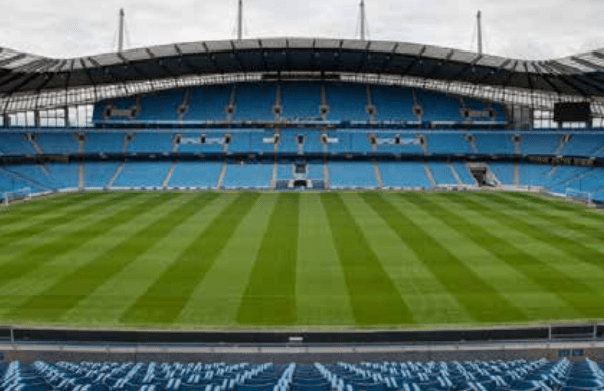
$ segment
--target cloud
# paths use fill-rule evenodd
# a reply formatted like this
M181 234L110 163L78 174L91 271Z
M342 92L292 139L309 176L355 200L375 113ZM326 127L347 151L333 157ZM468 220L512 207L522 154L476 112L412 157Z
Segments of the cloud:
M604 13L604 0L455 0L365 0L371 39L402 41L431 44L468 50L476 50L475 27L475 13L479 8L483 12L485 47L489 54L525 59L540 59L570 55L604 46L604 40L598 18L594 16ZM188 41L212 40L233 38L235 34L237 0L105 0L101 1L67 0L0 0L1 16L0 46L53 57L71 57L95 54L115 50L117 39L117 17L119 8L124 7L127 14L127 43L133 47ZM358 30L358 0L244 0L246 37L294 36L352 38Z

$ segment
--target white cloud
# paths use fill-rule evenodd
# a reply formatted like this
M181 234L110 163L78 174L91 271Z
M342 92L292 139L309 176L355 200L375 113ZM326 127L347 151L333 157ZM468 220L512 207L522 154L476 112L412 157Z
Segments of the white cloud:
M491 54L527 59L539 59L564 56L604 46L604 40L597 16L604 12L604 0L416 0L366 0L371 39L403 41L432 44L469 50L477 48L472 36L475 12L480 8L483 13L486 51ZM70 57L94 54L114 50L117 39L117 16L120 6L126 10L130 46L145 46L176 42L233 38L235 31L236 7L237 0L100 0L0 0L0 45L22 51L54 57ZM246 37L293 36L353 38L357 30L358 0L244 0Z

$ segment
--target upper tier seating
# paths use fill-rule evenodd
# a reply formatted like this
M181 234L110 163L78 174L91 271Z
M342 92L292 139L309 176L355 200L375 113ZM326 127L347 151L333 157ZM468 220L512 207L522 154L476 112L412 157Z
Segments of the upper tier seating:
M230 86L209 86L202 88L191 88L190 93L189 108L182 117L182 121L223 121L227 119L227 113L225 109L230 103L231 90Z
M408 121L413 122L418 121L418 117L413 113L413 105L414 103L411 89L402 89L391 87L371 87L372 102L376 109L376 118L383 121L388 120Z
M258 364L241 363L233 364L218 363L96 362L60 362L52 363L40 361L27 365L17 361L0 367L3 377L3 390L49 391L53 390L102 391L147 391L162 390L177 391L398 391L439 391L462 390L497 391L509 390L536 391L560 390L569 391L602 389L603 385L601 365L588 359L580 362L536 360L530 361L521 359L510 361L498 361L410 362L366 362L355 364L351 363L277 364L272 363Z
M460 122L464 120L460 112L460 100L456 97L434 92L421 90L417 89L416 92L419 103L420 102L423 109L423 114L422 119L429 122L433 121L452 122Z
M275 116L273 109L275 103L276 91L276 85L272 84L242 84L236 88L236 105L234 113L233 120L265 120L267 121L274 120Z
M367 101L367 95L365 86L352 84L348 85L330 84L325 87L326 93L326 99L329 106L328 120L333 120L366 121L370 120L366 109Z
M229 85L212 85L162 91L134 96L105 100L96 104L92 121L99 125L113 123L134 123L138 122L162 124L168 123L177 124L190 122L217 121L272 121L279 117L291 120L319 120L323 117L330 121L357 121L366 122L370 120L416 123L420 121L446 124L468 122L505 122L505 111L500 104L491 104L475 99L466 98L462 100L454 95L433 91L401 87L379 86L370 86L368 91L368 85L333 81L325 82L238 83ZM276 114L274 109L279 101L278 88L280 88L281 114ZM468 119L462 114L466 109L475 113ZM372 117L368 112L369 102L376 110ZM490 108L498 115L492 118L488 115ZM327 111L322 116L321 105L326 104ZM420 112L415 112L414 107L420 108Z
M288 118L298 118L315 119L320 118L321 92L321 85L316 83L286 83L282 85L282 94L281 98L282 108L282 112L281 117Z
M175 90L161 91L150 95L146 95L141 101L141 107L136 119L140 121L159 122L167 121L172 122L177 121L179 117L178 112L178 108L184 100L184 89L177 89Z

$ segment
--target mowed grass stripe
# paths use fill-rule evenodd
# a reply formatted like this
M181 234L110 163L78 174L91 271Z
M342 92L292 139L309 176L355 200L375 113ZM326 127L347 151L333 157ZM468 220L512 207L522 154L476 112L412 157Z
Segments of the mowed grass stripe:
M37 246L27 247L14 258L0 264L0 286L1 286L12 280L20 277L36 269L45 262L53 257L53 251L60 252L63 247L70 250L71 239L78 240L77 234L73 232L69 232L69 238L67 238L67 243L64 244L60 241L56 241L52 240L48 243L44 242ZM69 217L69 221L73 221L79 218L99 213L113 206L113 201L118 202L122 196L103 202L88 205L85 209L64 217ZM58 238L66 238L66 236L59 235Z
M380 215L363 200L358 193L344 193L342 198L374 253L375 253L385 271L394 284L413 315L413 323L425 325L440 323L469 323L476 322L460 304L456 298L445 288L424 263L400 238ZM405 211L412 209L399 198L393 200L389 198L390 202Z
M229 207L218 216L212 222L194 242L184 249L182 253L145 293L137 299L136 303L129 308L121 318L122 322L128 324L143 323L171 323L178 317L196 286L202 281L211 266L232 235L259 197L258 193L242 193Z
M31 297L45 291L71 272L117 243L121 235L107 239L107 235L111 234L121 227L115 217L120 216L130 219L140 211L132 211L133 207L147 202L158 195L149 195L137 194L136 197L115 204L110 208L101 213L90 216L82 220L76 220L50 238L46 238L45 243L31 247L32 251L28 252L25 263L30 256L45 260L37 267L33 268L21 277L11 280L0 287L0 314L6 314L26 301ZM92 229L101 233L91 237Z
M531 215L547 221L554 225L578 232L586 236L599 240L604 240L604 234L601 229L604 229L604 215L599 224L589 225L581 223L579 219L572 215L566 216L554 215L542 209L531 200L523 199L519 199L515 197L509 197L502 193L478 193L483 197L502 206L507 210L523 211Z
M85 220L80 223L76 220L63 231L38 245L27 247L18 257L14 258L0 266L0 287L8 282L34 271L44 264L81 246L85 246L88 241L114 227L122 222L127 221L142 211L145 206L136 203L139 195L129 198L127 203L122 199L116 199L106 206L105 210L100 215L106 217L98 221L91 221ZM132 205L124 209L124 204L128 204L133 201Z
M476 321L485 322L498 322L503 320L514 321L526 319L526 315L512 304L464 263L443 246L422 227L401 212L393 205L383 198L381 194L375 192L359 194L367 204L378 213L427 267L441 283L457 300ZM407 200L417 196L420 200L423 195L412 193L401 194Z
M62 316L61 321L69 324L84 323L99 325L109 325L118 323L122 315L145 293L179 256L183 250L197 238L219 214L229 207L237 195L232 193L228 193L217 197L204 207L193 213L190 218L175 227L168 235L156 242L144 253L139 256L119 273L107 280L97 289ZM107 236L101 236L91 243L91 247L96 243L102 243L103 239L109 240L113 237L119 236L119 232L128 231L122 227L118 230L114 230ZM185 197L193 197L198 195L193 193ZM233 267L237 268L238 264L232 263ZM77 252L71 255L77 257ZM220 291L219 285L216 291Z
M177 206L171 211L161 207L170 201L179 202L184 197L180 194L168 193L162 193L157 197L150 200L138 211L138 215L148 214L154 215L156 209L161 208L168 214L152 220L118 245L75 270L60 280L47 290L33 297L9 314L10 318L24 318L43 319L53 321L60 319L62 315L76 305L81 300L88 296L108 279L120 271L155 243L160 240L166 235L177 225L189 217L198 209L202 207L217 196L213 193L207 193L202 196L195 197ZM136 214L128 216L132 219L136 217Z
M401 297L393 282L383 268L378 258L373 252L359 227L339 195L332 193L322 193L320 198L327 217L335 247L343 270L352 309L357 325L396 325L413 323L412 313Z
M472 210L487 218L492 219L514 230L514 225L507 225L504 218L472 201L464 199L453 193L447 194L438 194L437 197L449 199L456 204L456 214L424 196L423 199L411 194L405 195L406 199L443 220L448 225L469 237L476 243L547 290L556 294L563 300L585 316L592 317L601 316L601 310L593 305L587 296L594 295L593 291L585 284L553 268L547 263L518 248L512 243L486 231L480 226L460 216L463 210Z
M601 211L596 211L585 208L585 204L579 203L566 202L557 198L546 196L529 193L520 193L510 192L509 196L513 198L522 199L529 199L533 202L559 211L568 212L572 214L580 215L582 217L593 220L598 223L602 223L604 216Z
M235 324L239 307L244 293L273 210L278 198L278 193L262 193L222 250L203 279L192 292L188 301L175 323L194 325L208 325L226 327Z
M462 233L452 228L440 219L418 207L396 194L392 193L382 193L383 198L387 200L406 216L420 226L443 246L477 275L487 284L491 286L515 307L522 311L528 319L551 319L554 312L559 319L567 319L580 318L581 314L555 294L545 289L513 268ZM496 229L505 239L510 232L514 235L516 231L511 231L490 220L483 219L472 212L467 212L462 216L468 218L473 222L481 226L481 229L491 232ZM439 201L443 207L450 209L454 203L445 200ZM443 321L431 314L428 316L440 323L454 323L450 321ZM412 283L423 283L422 279L416 279ZM425 194L426 197L435 197L435 194ZM469 315L470 322L475 322ZM511 320L501 319L507 322Z
M265 325L284 325L295 324L297 320L296 302L295 298L296 288L296 266L298 245L299 194L284 193L280 194L274 208L260 248L245 292L237 316L237 323L242 324Z
M98 197L90 196L81 198L78 202L68 203L56 208L50 208L44 213L35 215L11 225L3 228L0 237L0 248L11 244L15 241L43 234L47 231L61 225L66 225L79 218L95 213L99 212L106 207L111 206L111 202L127 197L125 194L117 194L112 197Z
M7 208L0 206L0 232L9 225L15 222L27 219L30 217L38 215L42 212L51 210L55 210L61 207L70 205L81 201L88 198L92 198L93 196L87 193L80 193L76 195L72 194L59 194L51 196L36 198L26 202L21 202L15 205L11 205Z
M298 251L296 279L296 299L298 324L311 325L354 325L355 323L343 272L328 224L327 217L320 201L320 195L316 193L304 194L300 200Z
M467 207L484 215L488 214L489 217L504 225L519 231L532 238L547 244L558 249L572 258L589 263L599 268L604 269L604 253L590 248L580 242L569 237L554 233L549 227L530 223L524 219L533 217L530 213L523 218L518 218L503 210L500 206L491 204L490 201L472 194L464 194L462 197Z

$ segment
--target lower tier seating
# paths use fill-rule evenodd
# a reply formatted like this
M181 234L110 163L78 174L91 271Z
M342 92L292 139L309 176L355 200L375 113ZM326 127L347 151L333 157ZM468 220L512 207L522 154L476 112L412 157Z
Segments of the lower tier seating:
M588 359L579 362L518 359L507 361L498 361L404 362L390 361L386 362L290 364L208 363L110 362L51 362L37 361L31 365L16 361L9 364L0 364L1 390L48 391L52 390L73 391L212 391L387 391L443 391L448 390L504 391L598 390L604 388L604 377L601 364Z

